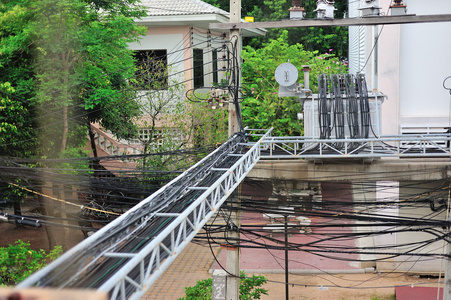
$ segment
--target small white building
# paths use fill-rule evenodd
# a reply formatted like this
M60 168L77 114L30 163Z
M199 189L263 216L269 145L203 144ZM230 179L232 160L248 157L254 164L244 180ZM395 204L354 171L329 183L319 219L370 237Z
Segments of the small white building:
M381 135L395 135L411 133L443 133L447 131L451 120L451 101L449 92L443 86L444 80L451 75L451 57L449 49L451 48L451 21L442 23L424 23L396 25L356 26L349 28L349 65L351 74L364 73L367 79L368 89L380 91L388 96L382 106L381 123ZM436 211L431 207L419 205L415 208L403 208L402 201L413 198L431 201L438 206L437 201L448 197L448 182L411 182L407 184L400 182L379 182L375 184L362 184L362 190L354 186L354 195L362 195L368 199L377 199L381 201L391 199L400 203L380 211L381 214L398 218L411 218L435 214L437 219L445 219L445 211ZM362 245L395 247L393 252L405 253L410 250L414 253L427 253L440 251L445 245L442 240L414 250L411 244L431 239L431 234L423 232L401 232L387 235L382 234L367 238ZM427 259L405 255L392 257L386 260L378 261L374 265L378 271L390 271L423 273L438 273L442 267L442 259ZM418 0L404 0L402 4L406 6L407 14L425 15L440 14L451 14L451 1L447 0L426 1ZM349 0L349 18L362 17L361 7L371 5L381 8L380 15L392 15L390 7L395 1L387 0L363 0L359 1ZM380 232L387 229L374 227L374 232ZM354 201L365 201L355 196ZM432 195L424 191L435 191ZM382 255L373 258L382 259Z

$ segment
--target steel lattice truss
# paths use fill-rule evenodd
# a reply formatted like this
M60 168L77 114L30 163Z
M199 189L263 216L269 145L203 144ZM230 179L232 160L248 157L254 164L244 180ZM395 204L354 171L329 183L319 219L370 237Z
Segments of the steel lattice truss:
M451 134L407 135L377 137L361 139L319 139L304 137L266 137L263 141L265 151L261 153L263 158L358 158L402 157L451 157L450 146Z
M175 259L214 213L232 193L259 160L262 140L271 133L269 129L262 138L249 149L246 136L242 134L235 135L208 156L152 195L47 266L20 283L16 288L23 288L35 286L41 287L72 288L92 288L108 292L111 299L139 299Z

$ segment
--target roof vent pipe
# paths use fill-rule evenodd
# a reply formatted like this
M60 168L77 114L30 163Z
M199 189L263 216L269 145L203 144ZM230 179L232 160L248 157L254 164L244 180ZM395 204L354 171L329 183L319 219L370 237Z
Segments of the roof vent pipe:
M303 64L302 69L304 73L304 87L305 89L309 89L309 71L311 71L310 66L308 65L304 65Z
M361 0L359 10L361 11L362 17L380 16L380 11L381 7L379 7L378 2L380 1L376 0Z
M304 9L302 6L302 0L292 0L292 6L289 10L290 14L290 19L294 20L297 19L303 19L305 15Z
M402 0L394 0L394 4L390 6L391 14L392 16L399 15L406 15L407 11L407 5L404 4Z

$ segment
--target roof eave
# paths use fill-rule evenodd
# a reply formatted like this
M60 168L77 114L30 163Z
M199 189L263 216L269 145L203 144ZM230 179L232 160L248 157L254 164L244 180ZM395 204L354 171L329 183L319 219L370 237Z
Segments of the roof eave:
M229 23L229 18L230 17L214 13L208 14L200 14L178 15L165 15L149 16L141 18L136 20L137 24L152 27L182 26L194 26L209 29L209 23ZM265 29L257 28L250 29L243 29L242 32L243 36L247 37L254 36L263 36L267 33Z

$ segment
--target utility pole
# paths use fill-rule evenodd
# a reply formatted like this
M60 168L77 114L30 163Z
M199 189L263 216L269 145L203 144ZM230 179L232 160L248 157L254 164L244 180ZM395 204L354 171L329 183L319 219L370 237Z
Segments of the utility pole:
M233 84L237 84L237 88L240 88L241 80L241 40L240 29L230 29L230 33L229 38L232 43L236 43L236 58L238 63L237 67L239 76L238 80ZM231 136L240 130L237 115L235 103L230 101L229 106L229 128L228 132L229 136ZM230 23L241 23L241 0L230 0ZM238 99L233 99L233 96L230 100L233 100L238 101ZM232 59L234 58L232 54Z
M451 300L451 262L449 257L445 257L445 274L443 292L443 300ZM450 208L451 200L451 185L449 185L448 190L448 197L446 215L446 221L450 221L450 217L451 207ZM448 255L451 255L451 248L450 243L446 243L445 250ZM450 228L449 225L446 229L447 235L448 240L450 236ZM451 95L451 91L450 89L450 93Z
M229 220L229 225L233 225L233 228L229 228L228 238L234 243L232 247L228 247L226 255L226 268L228 273L234 275L227 278L226 300L238 300L239 298L240 275L239 254L239 247L237 247L239 242L240 234L239 230L241 221L240 216L239 204L240 188L238 186L238 195L234 192L229 199L232 200L232 206L234 207ZM232 43L236 43L236 54L238 78L234 83L237 85L236 89L240 88L241 80L241 40L240 29L230 29L230 34L229 38ZM239 128L235 103L230 101L229 106L229 128L228 132L230 137L241 129ZM241 0L230 0L230 23L241 23ZM238 99L232 98L231 100L238 101ZM232 54L232 59L234 59Z

